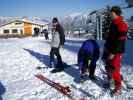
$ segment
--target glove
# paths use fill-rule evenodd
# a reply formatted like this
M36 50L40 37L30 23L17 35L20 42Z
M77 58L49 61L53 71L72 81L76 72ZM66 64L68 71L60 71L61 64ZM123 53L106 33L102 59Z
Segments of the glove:
M64 45L61 45L58 47L63 48Z
M110 54L108 58L108 60L113 60L115 56L114 54Z

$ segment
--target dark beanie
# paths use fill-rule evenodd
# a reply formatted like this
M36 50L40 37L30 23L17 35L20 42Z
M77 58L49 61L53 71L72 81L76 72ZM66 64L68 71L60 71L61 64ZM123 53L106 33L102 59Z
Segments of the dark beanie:
M54 22L58 22L58 18L56 17L54 17L52 21L54 24Z
M122 13L122 11L120 7L118 6L114 6L111 8L111 12L115 12L116 14L120 16Z

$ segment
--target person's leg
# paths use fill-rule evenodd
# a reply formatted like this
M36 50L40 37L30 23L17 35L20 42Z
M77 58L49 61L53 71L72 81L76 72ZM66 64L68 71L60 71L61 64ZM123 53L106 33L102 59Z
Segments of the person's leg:
M52 47L50 53L50 67L54 67L54 58L55 48Z
M86 65L85 61L84 59L82 65L79 66L81 66L80 69L80 81L82 84L85 80L86 82L87 76L86 78L87 74L86 75L87 71L87 63Z
M83 62L82 66L80 70L81 70L80 74L83 75L85 75L87 66L84 61Z
M110 53L106 51L106 55L105 64L105 70L107 75L108 81L109 81L111 77L110 66L110 61L108 61L108 58L110 54L108 54Z
M59 50L59 48L56 48L56 50L55 54L57 57L57 67L63 67L63 64L61 56Z
M122 78L120 73L121 63L122 54L116 54L114 58L111 62L111 67L112 65L111 72L111 77L114 81L114 86L115 90L114 88L114 94L118 92L118 94L121 89L121 79L122 81L121 77Z
M113 77L115 84L114 82L115 89L114 89L116 92L120 90L121 90L121 78L120 71L116 71L112 73L112 79Z
M78 62L80 73L81 75L85 73L85 60L84 56L85 58L84 50L80 48L80 49L77 56L78 57L77 61L78 59L77 63Z
M107 47L104 47L103 56L102 54L102 59L105 65L105 70L108 74L109 71L109 68L108 57L110 53L109 52L106 48Z
M96 60L92 60L89 67L90 67L90 71L89 76L91 79L95 79L95 75L94 77L96 66Z
M104 46L103 54L102 55L102 59L105 64L106 64L106 61L108 57L109 52L108 51Z
M84 55L83 60L82 73L84 73L84 74L90 70L90 66L91 60L90 55L87 55L85 52Z
M57 57L57 62L58 60L56 67L56 68L51 71L53 73L60 72L64 70L64 68L63 64L62 59L59 52L59 48L55 48L54 53Z

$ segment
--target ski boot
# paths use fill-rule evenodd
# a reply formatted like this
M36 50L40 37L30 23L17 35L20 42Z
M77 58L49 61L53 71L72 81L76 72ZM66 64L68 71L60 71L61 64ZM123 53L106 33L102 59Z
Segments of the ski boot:
M81 74L80 79L80 83L84 83L87 79L87 74Z

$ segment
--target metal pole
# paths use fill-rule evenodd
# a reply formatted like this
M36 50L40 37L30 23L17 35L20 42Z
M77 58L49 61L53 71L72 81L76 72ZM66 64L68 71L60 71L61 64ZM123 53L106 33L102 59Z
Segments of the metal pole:
M97 15L96 20L96 35L98 41L99 39L99 19Z
M100 15L100 40L102 40L102 15Z

